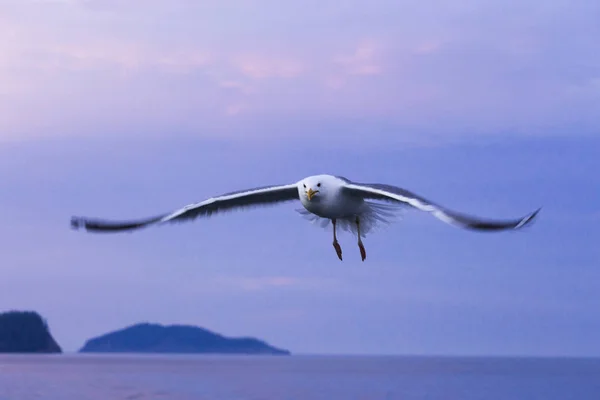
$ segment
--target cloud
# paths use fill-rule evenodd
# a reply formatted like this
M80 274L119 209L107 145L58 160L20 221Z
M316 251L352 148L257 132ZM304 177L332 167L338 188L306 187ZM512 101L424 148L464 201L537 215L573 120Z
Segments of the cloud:
M0 140L21 140L59 136L138 135L216 135L214 126L238 140L254 139L230 125L233 115L246 131L257 129L266 137L283 139L306 134L314 129L307 121L338 121L329 135L351 136L344 124L350 119L371 126L368 133L388 142L400 136L413 140L436 141L439 137L465 140L472 136L512 134L531 135L597 134L600 121L597 111L600 49L597 38L600 28L593 17L600 8L596 2L583 0L575 2L485 2L464 1L450 6L444 1L398 3L390 0L377 0L368 4L354 0L343 3L252 1L231 2L178 0L174 1L5 1L0 7L0 66ZM268 132L261 128L266 123L295 120L304 125Z
M423 55L435 53L436 51L440 50L443 45L443 41L441 40L429 40L416 45L416 47L414 51L416 54L420 54Z
M378 75L382 73L382 67L380 63L377 59L378 53L378 47L376 43L372 42L363 42L358 45L353 54L335 57L335 62L341 65L346 73L352 75Z
M224 80L220 82L220 86L224 88L236 90L240 91L241 93L248 94L252 93L256 90L253 89L251 85L241 82L234 80Z
M233 288L237 290L254 291L270 290L280 288L310 290L318 290L335 288L339 282L323 279L314 279L285 276L271 276L255 277L233 276L222 276L214 279L215 285L227 288Z
M45 43L32 38L25 38L15 43L8 42L2 49L3 56L0 60L0 67L9 68L34 68L40 70L49 70L57 72L112 69L117 70L139 70L143 68L152 68L165 71L176 72L187 72L210 65L212 59L210 54L193 48L189 49L167 49L153 48L139 43L121 40L103 39L90 40L85 43L62 42L50 40ZM13 37L19 37L13 33Z
M242 104L230 104L232 105L227 106L225 110L226 115L232 116L240 114L248 108L246 105Z
M263 56L250 55L238 57L234 62L239 69L244 75L254 79L277 78L293 78L298 76L304 72L305 68L300 61L284 59L270 58Z
M379 44L373 41L365 41L358 43L353 53L338 55L333 57L333 64L335 65L329 75L325 77L324 82L327 87L335 90L343 88L348 84L348 80L354 76L375 76L383 73L383 68L381 59L381 51Z
M600 73L599 71L598 76L592 77L588 79L583 82L571 85L566 88L567 93L575 97L586 97L584 98L599 100L600 98Z

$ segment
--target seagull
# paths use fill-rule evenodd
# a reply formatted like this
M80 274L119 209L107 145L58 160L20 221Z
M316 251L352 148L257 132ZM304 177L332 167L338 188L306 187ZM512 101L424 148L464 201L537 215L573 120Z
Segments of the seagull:
M323 174L306 177L295 183L266 186L228 193L185 206L172 212L141 220L119 221L111 221L72 216L71 225L72 229L83 229L90 232L111 232L132 231L150 226L194 220L199 217L208 217L214 214L257 206L261 206L300 201L302 208L295 210L310 220L326 227L331 223L333 227L333 246L339 259L342 260L342 250L337 238L337 229L349 231L356 235L362 261L366 259L366 251L362 239L381 223L390 223L398 210L409 208L429 213L444 222L464 229L483 231L517 230L529 225L539 213L540 208L524 217L510 220L486 220L453 211L429 201L422 197L400 187L379 183L358 183L341 176Z

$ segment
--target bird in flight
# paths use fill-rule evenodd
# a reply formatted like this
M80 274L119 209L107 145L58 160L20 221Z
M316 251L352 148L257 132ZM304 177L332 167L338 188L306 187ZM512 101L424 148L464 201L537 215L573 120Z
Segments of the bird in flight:
M362 239L372 230L381 223L389 223L398 208L411 208L430 213L442 221L461 228L479 231L495 231L520 229L531 223L541 209L535 211L524 217L511 220L486 220L452 211L397 186L377 183L357 183L343 177L330 175L316 175L307 177L295 183L268 186L228 193L186 206L172 212L141 220L129 221L109 221L72 216L71 225L73 229L84 229L91 232L111 232L130 231L153 225L161 225L169 223L189 221L197 218L248 207L271 205L278 203L301 201L303 208L296 210L312 221L321 223L324 228L331 223L333 227L333 246L339 259L342 260L342 250L337 238L337 229L353 232L357 236L362 262L366 257L366 251Z

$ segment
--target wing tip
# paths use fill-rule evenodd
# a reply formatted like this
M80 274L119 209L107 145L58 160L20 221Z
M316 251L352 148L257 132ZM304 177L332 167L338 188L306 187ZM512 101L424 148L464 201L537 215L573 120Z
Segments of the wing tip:
M164 216L158 216L144 220L134 221L112 221L89 219L91 218L72 216L70 222L71 229L76 230L84 230L90 232L112 232L131 231L143 228L149 225L163 222Z
M542 209L542 207L539 207L539 208L522 219L519 223L515 228L516 229L520 229L525 227L528 226L533 223L539 213Z
M86 226L85 219L81 217L74 216L72 217L71 218L70 223L71 229L76 230L85 229L85 224Z

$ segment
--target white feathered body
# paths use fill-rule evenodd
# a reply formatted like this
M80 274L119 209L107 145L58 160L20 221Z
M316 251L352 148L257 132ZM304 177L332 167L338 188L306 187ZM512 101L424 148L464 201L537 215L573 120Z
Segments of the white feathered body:
M319 225L324 228L328 228L332 219L336 220L338 229L351 232L356 235L358 231L356 221L358 216L360 223L360 233L362 238L381 224L390 224L398 215L398 211L405 207L397 205L382 204L366 201L362 197L342 195L343 180L328 175L320 175L304 180L297 188L301 192L300 201L304 208L296 210L308 220ZM319 188L318 195L309 200L304 194L303 184L308 184L314 189ZM319 182L323 183L320 187L316 187Z
M365 201L361 198L340 195L341 187L329 187L325 193L320 192L319 195L310 200L303 196L300 197L302 204L306 210L320 217L332 219L347 218L360 215L364 207Z

